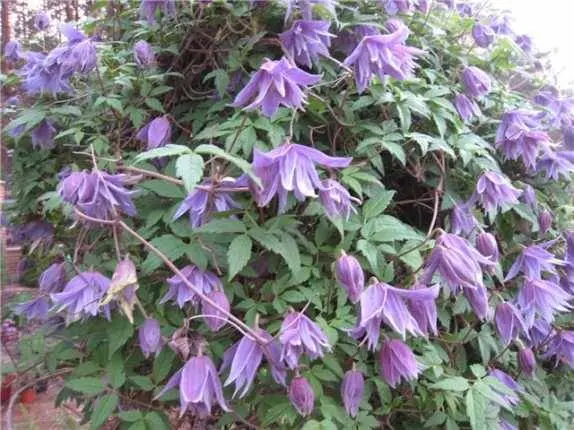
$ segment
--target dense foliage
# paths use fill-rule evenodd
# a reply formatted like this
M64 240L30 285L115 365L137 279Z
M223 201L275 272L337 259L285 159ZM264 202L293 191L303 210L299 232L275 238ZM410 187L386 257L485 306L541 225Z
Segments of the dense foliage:
M518 428L567 428L573 424L574 341L571 308L574 285L574 235L567 233L572 212L570 180L574 165L570 100L549 84L542 57L534 53L528 36L515 36L507 17L477 5L405 0L370 1L318 0L177 2L170 0L141 0L141 4L96 2L84 28L62 25L62 42L47 52L32 38L26 49L14 43L7 52L18 70L5 80L22 91L4 111L13 118L6 131L14 148L12 220L34 244L49 235L48 246L29 249L37 258L39 296L15 308L20 315L49 321L42 329L58 336L41 360L49 372L71 368L59 399L72 397L86 404L85 415L95 429L113 415L122 428L154 430L189 423L220 428Z

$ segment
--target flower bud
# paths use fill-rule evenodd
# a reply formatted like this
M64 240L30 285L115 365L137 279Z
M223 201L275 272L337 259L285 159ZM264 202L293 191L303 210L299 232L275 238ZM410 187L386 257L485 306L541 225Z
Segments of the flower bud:
M483 232L477 235L476 243L476 247L479 252L485 257L496 263L498 262L499 258L499 251L496 238L490 233Z
M529 377L533 377L536 367L536 360L533 351L529 348L524 348L519 350L517 358L518 358L518 362L523 373Z
M136 139L137 139L145 143L148 150L164 146L171 142L171 125L166 115L154 119L140 129L136 135Z
M336 277L339 283L347 292L349 299L352 303L357 303L362 292L364 288L364 274L359 262L355 257L343 253L337 260L335 265Z
M159 322L155 319L147 318L140 327L138 333L139 345L143 354L147 359L152 354L158 354L162 347L162 342Z
M135 44L133 49L134 57L136 63L140 69L144 69L152 67L155 65L155 53L151 45L145 41L141 40L136 43Z
M527 333L526 325L520 311L513 305L507 302L503 302L498 305L495 312L495 323L496 329L502 341L505 346L509 345L512 340L517 339L520 333Z
M540 213L540 214L538 218L539 228L541 234L545 234L550 228L552 224L553 221L553 217L550 211L546 210L545 210Z
M204 320L208 327L212 331L219 331L226 323L227 319L227 315L210 304L203 300L202 305L202 312L205 316ZM229 312L230 308L230 303L223 291L215 290L206 295L212 300L220 306L223 309ZM213 315L215 317L209 317L209 315Z
M488 26L478 23L474 25L472 31L472 35L476 44L480 47L485 48L491 45L494 40L495 34L493 30Z
M292 404L300 415L304 417L312 413L314 406L315 396L312 388L307 379L301 376L295 376L290 384L288 396Z
M349 370L344 375L341 387L341 394L345 409L351 417L356 417L361 402L364 394L364 378L362 372L355 370Z
M35 16L34 23L35 27L40 31L42 31L48 28L50 24L50 19L48 15L44 12L40 12Z
M473 66L470 66L465 68L462 72L462 81L465 88L465 92L471 97L480 97L490 92L491 88L491 80L489 76L485 72L478 68Z

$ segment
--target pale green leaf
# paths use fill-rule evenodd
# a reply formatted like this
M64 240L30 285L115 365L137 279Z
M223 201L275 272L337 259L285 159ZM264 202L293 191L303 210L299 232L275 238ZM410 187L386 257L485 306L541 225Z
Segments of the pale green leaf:
M242 235L234 238L229 247L227 254L229 268L228 279L230 280L246 266L250 259L252 250L252 241L250 237L246 235Z

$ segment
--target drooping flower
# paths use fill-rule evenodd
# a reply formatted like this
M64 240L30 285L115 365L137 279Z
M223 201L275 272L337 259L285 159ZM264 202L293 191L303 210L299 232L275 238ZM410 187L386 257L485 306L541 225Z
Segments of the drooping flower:
M514 187L505 175L493 171L489 171L482 174L478 180L476 188L476 197L486 212L493 218L499 210L503 210L508 206L518 204L518 198L521 194L521 191Z
M473 14L472 4L471 4L467 2L457 2L456 5L456 9L458 13L462 16L471 17Z
M561 175L568 182L574 169L574 151L557 151L547 150L538 162L536 166L536 171L544 171L547 179L551 179L557 181L559 180Z
M546 343L555 332L551 324L543 319L535 319L532 325L529 330L529 334L530 344L534 347L539 348L542 344Z
M140 349L145 357L148 358L153 354L158 355L161 350L163 342L161 336L160 325L158 321L152 318L147 318L138 330L138 337Z
M524 347L520 349L517 355L518 362L521 370L524 374L531 378L533 377L536 369L536 359L532 349Z
M207 294L213 291L224 290L219 278L211 272L202 270L196 266L190 264L180 270L182 274L189 283L194 286L200 291ZM160 304L174 299L181 309L187 301L195 305L199 303L199 297L196 292L185 283L177 274L172 277L167 279L169 289L165 296L160 300Z
M51 299L60 310L67 310L67 321L75 321L83 317L96 316L102 310L107 317L109 317L109 306L107 305L100 307L100 301L107 293L111 280L98 272L92 271L86 271L78 274L68 282L62 292L50 294Z
M477 288L463 288L463 293L470 305L472 310L475 314L480 320L485 320L489 313L488 295L486 287L479 287Z
M379 35L365 36L353 51L344 61L345 66L353 66L358 93L362 93L371 82L374 75L377 75L381 81L387 75L399 80L404 80L411 76L417 65L413 58L423 55L425 51L405 45L405 43L410 31L405 25L401 25L398 29L390 34L384 35Z
M537 315L549 323L553 322L555 313L560 312L566 312L573 307L568 303L573 297L560 288L560 286L553 282L540 279L526 279L518 291L517 300L518 305L524 313L525 320L528 327L532 326Z
M301 376L295 376L290 383L289 388L288 396L292 404L300 415L304 417L310 415L314 408L315 396L311 385L307 379Z
M223 410L227 412L231 411L225 400L220 380L219 380L217 371L211 359L203 354L189 359L184 366L170 378L166 385L155 398L157 399L170 390L179 386L180 408L180 416L184 415L189 407L203 417L210 416L214 401L216 401Z
M545 358L555 356L557 361L560 360L565 362L572 368L574 368L574 331L564 330L559 330L552 338L548 346L548 350L543 357Z
M498 369L491 369L489 372L489 376L493 377L510 389L514 393L509 393L505 391L498 390L493 386L493 390L498 394L500 399L506 404L507 408L517 405L519 402L518 392L522 392L524 391L523 387L514 380L511 376L504 372Z
M314 148L289 142L285 143L269 152L264 153L255 148L252 166L254 173L261 179L262 188L256 187L255 196L258 206L262 207L267 205L276 194L279 196L279 213L283 213L287 205L287 199L289 191L293 191L297 200L304 201L306 197L316 197L315 189L321 190L323 186L316 169L317 165L329 168L343 168L348 166L352 159L344 157L331 157Z
M86 74L95 69L97 62L97 53L96 46L93 40L87 38L79 42L73 44L66 59L65 65L72 70L81 73Z
M407 305L409 311L415 320L420 330L425 336L430 333L437 334L437 315L438 315L436 303L436 297L429 297L425 298L410 299L407 299ZM424 289L426 287L416 282L412 289Z
M162 147L171 142L172 131L170 122L166 114L154 119L140 129L136 135L136 139L146 143L146 150Z
M57 133L57 130L49 120L43 120L31 131L31 138L33 147L47 150L52 149L55 145L54 139Z
M329 33L330 22L326 21L300 20L296 20L289 30L279 34L279 38L283 49L286 55L293 59L298 64L310 68L314 62L317 62L321 56L329 57L330 38L335 37L333 34Z
M156 23L156 17L160 11L165 16L175 17L176 13L176 0L141 0L140 7L140 14L142 18L146 20L148 24L152 25L152 24Z
M307 97L304 91L310 85L315 84L321 80L321 75L313 75L305 72L289 62L284 56L281 60L275 61L266 59L259 69L251 78L249 82L245 87L236 97L233 106L241 107L249 111L260 107L265 116L270 117L282 106L294 109L304 110L303 106L307 103Z
M495 32L493 31L491 27L478 23L474 25L472 31L472 35L475 42L479 47L486 48L491 45L494 40L495 36Z
M68 48L56 48L47 56L42 53L32 52L26 53L26 63L18 72L22 80L23 87L28 94L49 93L55 94L62 93L68 93L72 91L69 81L73 71L65 68L63 58L58 61L54 57L53 53L57 51L65 51L67 54Z
M347 293L349 300L353 303L357 303L361 294L364 289L364 275L362 267L356 258L343 252L342 254L337 260L335 264L335 271L337 280Z
M482 232L477 235L476 242L476 247L479 252L485 257L491 259L494 263L498 263L500 253L498 247L495 236L490 233Z
M463 69L461 77L466 93L471 97L476 98L483 96L490 92L491 88L491 79L484 71L474 66L468 66Z
M365 386L363 372L353 369L345 373L341 386L341 396L346 412L353 418L357 416L360 404L363 399Z
M536 195L536 193L533 187L527 184L524 188L521 196L524 203L528 205L531 209L535 210L538 205Z
M340 218L348 220L352 212L357 213L356 209L352 205L353 202L360 203L360 200L351 196L348 190L335 180L331 179L322 180L321 186L319 189L319 199L329 217L334 218Z
M519 256L512 265L504 281L512 280L521 270L529 279L541 279L543 270L544 271L555 274L556 272L555 265L565 265L564 261L556 258L552 253L546 250L556 241L551 241L540 244L528 246L524 248Z
M541 235L542 234L544 234L551 228L553 220L553 217L551 212L547 210L544 210L539 214L538 219L539 227Z
M197 228L210 221L214 213L228 211L241 208L241 205L234 201L232 191L240 186L240 180L227 177L216 182L211 179L205 180L188 195L180 205L174 215L174 221L188 212L190 223L193 228Z
M379 35L381 34L378 28L372 25L361 24L348 28L344 29L337 36L334 43L335 48L342 52L347 56L353 51L365 36Z
M282 347L281 354L282 360L285 360L289 368L294 369L298 366L300 356L304 354L308 355L310 359L316 359L323 356L324 352L330 349L328 338L319 326L303 314L291 310L285 317L281 326L279 338Z
M411 7L410 0L381 0L381 2L384 7L386 13L391 16L396 14L409 12Z
M431 7L431 4L432 0L418 0L416 7L421 13L426 14L430 11Z
M227 314L222 311L230 312L230 304L224 292L220 290L213 290L205 295L214 302L221 310L205 300L202 301L202 313L204 316L204 320L206 324L211 331L218 331L223 327L224 327L227 321Z
M475 228L479 226L479 222L473 214L471 205L468 203L459 203L454 205L451 211L450 216L450 227L451 233L458 235L461 234L467 235L471 233Z
M392 339L384 342L381 348L379 358L379 366L380 372L384 379L390 386L394 388L400 383L401 379L408 381L417 379L420 370L420 366L417 362L414 354L410 348L406 344L401 341L396 339Z
M4 58L12 62L16 62L22 59L25 59L25 55L21 52L21 43L17 40L10 40L5 44L4 49Z
M498 305L495 312L495 327L504 345L507 346L514 340L518 338L521 333L528 337L528 330L521 313L514 305L508 302L503 302Z
M50 24L50 19L47 13L43 12L38 12L40 13L37 13L34 19L34 24L37 30L42 31L48 28Z
M495 15L491 21L490 26L496 34L508 35L512 35L513 31L510 25L510 16L506 15Z
M523 34L516 37L515 41L518 46L527 54L532 52L532 49L533 45L532 40L528 35Z
M141 40L134 44L133 51L135 61L137 65L140 69L145 69L150 68L154 66L156 62L155 52L152 46L148 42Z
M27 320L37 320L42 321L46 320L50 308L50 304L49 300L47 296L40 296L38 297L18 304L13 308L15 314L25 316Z
M38 281L39 291L46 294L57 293L61 291L64 287L66 283L66 276L65 263L61 262L62 263L55 263L51 265L44 271L41 274Z
M474 118L480 116L481 112L479 106L473 100L469 99L466 95L462 94L457 94L454 99L454 104L457 111L459 115L464 122L468 122Z

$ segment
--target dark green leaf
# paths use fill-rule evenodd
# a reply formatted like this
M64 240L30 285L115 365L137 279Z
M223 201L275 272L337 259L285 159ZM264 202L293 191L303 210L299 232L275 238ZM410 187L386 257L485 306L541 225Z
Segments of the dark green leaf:
M73 379L66 382L65 386L73 390L89 396L92 396L100 393L105 390L106 387L103 383L100 378L90 377L83 377L81 378Z
M90 428L95 430L99 428L113 413L117 407L119 403L119 399L118 394L112 393L104 396L99 399L91 415Z
M229 268L228 279L230 280L243 269L250 259L252 250L252 241L250 237L246 235L242 235L234 238L229 247L227 254Z

